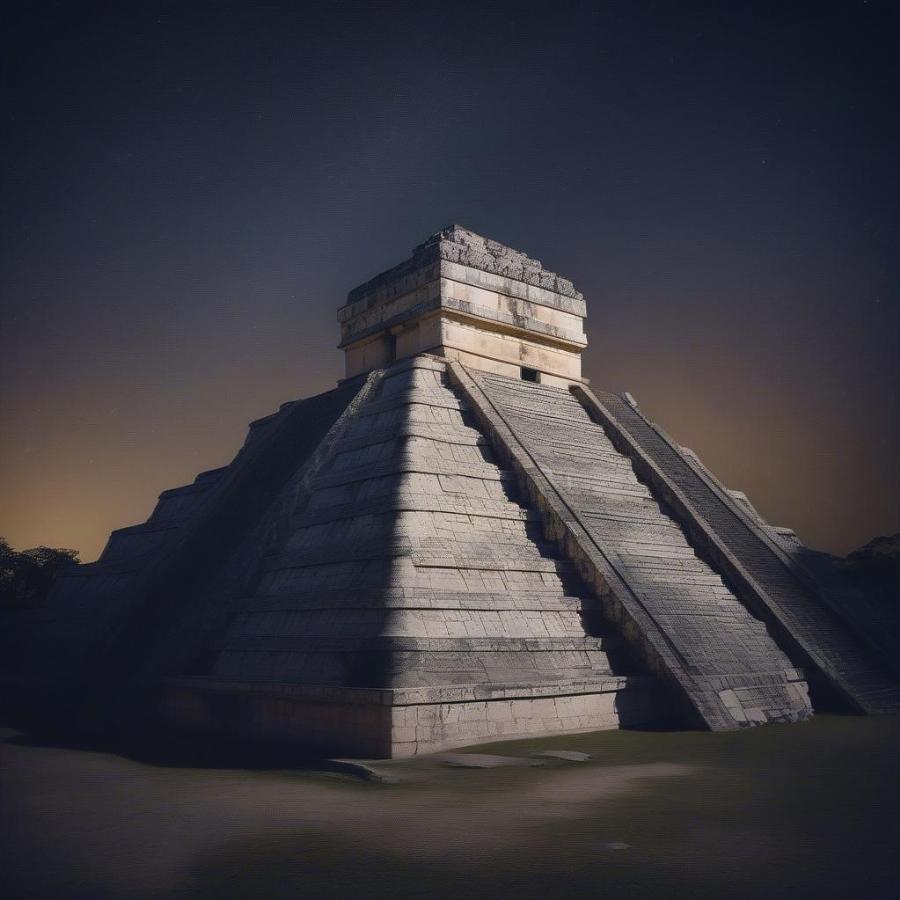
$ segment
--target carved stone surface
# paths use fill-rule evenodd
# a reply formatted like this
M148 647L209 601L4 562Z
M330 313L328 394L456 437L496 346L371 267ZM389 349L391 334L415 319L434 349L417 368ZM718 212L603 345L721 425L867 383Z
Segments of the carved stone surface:
M455 226L430 237L407 261L359 287L339 314L351 378L324 395L290 403L253 424L233 462L162 494L148 522L114 531L99 562L67 571L41 607L8 615L0 628L0 682L21 707L79 720L103 715L105 727L161 715L162 723L195 733L296 744L331 754L371 757L404 756L501 739L680 721L718 730L806 718L828 686L863 711L900 709L897 679L870 648L847 633L838 603L823 603L802 573L796 543L765 524L744 496L724 489L690 452L676 446L638 412L632 399L588 392L580 377L584 300L570 283L519 252Z
M508 455L524 485L544 515L547 529L557 534L596 594L603 596L608 620L616 621L647 665L676 687L705 726L718 729L769 721L793 721L808 717L812 711L803 677L768 633L764 624L748 611L715 570L697 556L677 521L667 514L645 484L637 479L628 458L619 453L570 392L453 367L469 401L477 406L481 423Z
M457 225L437 233L415 249L412 258L349 292L347 304L338 313L348 378L425 351L463 360L469 365L518 377L522 367L530 368L551 383L580 382L580 355L587 343L582 326L586 308L583 297L568 280L544 269L537 260Z
M865 638L865 629L853 627L863 624L864 606L843 622L829 602L830 596L823 584L816 585L812 577L783 546L742 493L725 491L705 469L639 412L614 394L602 393L597 397L581 386L577 389L587 407L614 437L620 450L626 451L643 478L666 503L676 509L693 542L735 586L744 603L772 627L803 665L820 677L851 706L862 712L886 712L900 707L900 687L886 663L868 651L859 637Z
M452 225L435 233L414 249L412 258L378 275L348 293L348 303L354 303L375 293L379 288L397 281L409 272L431 265L442 259L537 287L572 299L577 302L570 308L584 316L584 306L576 304L583 299L570 280L544 269L541 262L496 241L481 236L459 225Z

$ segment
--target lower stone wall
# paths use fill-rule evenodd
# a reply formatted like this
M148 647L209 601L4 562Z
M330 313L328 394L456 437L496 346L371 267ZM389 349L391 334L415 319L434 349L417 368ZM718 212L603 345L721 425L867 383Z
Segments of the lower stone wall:
M580 351L551 346L528 339L517 333L507 334L489 332L461 321L444 318L441 322L440 348L434 351L448 358L456 358L475 369L491 371L517 378L522 365L541 371L543 377L563 386L573 383L580 383L582 379Z
M658 696L655 678L631 676L610 678L599 684L514 688L486 691L450 687L400 690L365 690L226 683L203 679L183 679L168 685L163 710L168 723L184 734L209 737L225 735L232 739L295 745L306 751L366 758L399 758L491 741L554 735L660 723L665 705Z
M392 707L391 753L392 757L406 757L467 745L503 740L566 734L652 724L660 721L659 704L652 688L652 679L634 679L634 683L617 687L604 692L547 696L525 696L458 703L419 704Z
M280 690L273 686L231 683L203 683L202 679L192 679L171 684L165 693L163 713L166 723L180 733L202 738L219 737L230 740L266 744L295 745L299 750L330 755L382 758L390 755L391 707L381 702L379 691L347 692L343 698L334 692L312 689L305 690L287 686Z

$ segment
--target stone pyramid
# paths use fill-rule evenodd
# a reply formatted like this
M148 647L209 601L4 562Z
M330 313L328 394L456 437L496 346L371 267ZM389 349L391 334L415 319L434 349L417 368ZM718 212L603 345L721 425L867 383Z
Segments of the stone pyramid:
M100 715L107 727L137 719L200 734L290 743L324 752L376 757L404 756L490 740L618 727L684 723L716 730L807 718L820 705L871 713L900 707L897 675L888 663L897 637L874 609L811 576L795 538L766 524L744 497L725 490L697 459L642 416L631 398L591 391L581 376L585 301L570 283L519 252L454 225L415 248L412 258L354 290L339 313L348 376L334 391L290 404L252 425L245 445L228 467L199 475L194 484L164 492L148 522L114 532L100 560L61 577L43 608L21 613L5 630L4 678L30 708Z

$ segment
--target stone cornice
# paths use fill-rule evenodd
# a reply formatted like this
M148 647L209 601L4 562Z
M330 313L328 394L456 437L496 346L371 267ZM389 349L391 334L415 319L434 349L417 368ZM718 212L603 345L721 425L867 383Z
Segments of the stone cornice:
M409 275L417 275L413 280L422 283L437 276L438 263L444 262L463 266L522 285L511 294L536 303L541 300L527 296L524 287L532 287L557 296L559 300L545 304L584 316L584 300L570 280L543 268L540 262L504 245L476 234L459 226L452 226L435 234L415 248L411 258L383 272L349 292L347 305L340 312L363 301L366 306L411 290Z
M345 325L339 349L343 349L400 326L406 322L423 318L440 311L460 320L467 320L493 331L529 338L539 335L548 342L569 349L579 351L588 345L584 333L574 334L538 320L526 317L517 317L505 312L446 297L435 297L412 306L391 317L355 331Z

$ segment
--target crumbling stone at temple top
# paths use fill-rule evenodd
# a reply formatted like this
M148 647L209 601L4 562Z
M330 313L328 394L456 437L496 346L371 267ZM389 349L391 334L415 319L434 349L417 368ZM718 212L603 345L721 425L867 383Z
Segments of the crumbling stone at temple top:
M522 375L549 385L565 386L581 380L581 353L587 344L582 323L586 314L584 299L569 280L543 268L540 262L506 246L456 225L438 232L414 249L412 257L352 290L338 314L341 330L341 347L346 353L346 377L352 377L422 352L432 352L478 369L518 378Z

